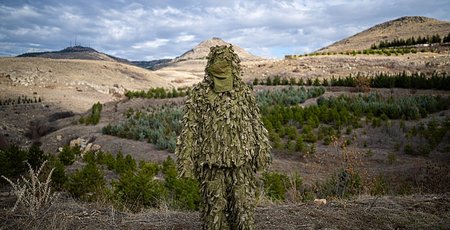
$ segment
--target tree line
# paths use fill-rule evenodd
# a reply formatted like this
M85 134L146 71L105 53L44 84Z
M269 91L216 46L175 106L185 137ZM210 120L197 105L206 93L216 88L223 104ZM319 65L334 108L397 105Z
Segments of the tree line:
M446 43L450 42L450 33L442 38L439 34L437 34L430 36L423 37L419 36L416 39L414 36L406 39L400 38L395 38L394 40L390 41L381 41L377 44L375 44L371 45L371 49L379 49L395 47L408 46L420 45L425 44Z
M179 89L172 88L171 90L163 88L164 87L159 87L155 88L151 88L146 91L145 90L135 91L128 91L124 94L129 98L149 98L147 99L156 98L169 98L182 97L186 96L189 92L191 88L177 88Z
M0 99L0 105L13 105L26 104L41 103L42 101L41 97L37 97L35 96L32 98L29 97L25 95L20 95L22 96L18 96L17 99L8 98L4 99Z
M373 76L365 76L359 72L355 75L351 75L344 77L338 77L332 76L331 79L324 78L320 81L318 77L314 79L309 78L305 79L301 78L289 78L277 76L269 77L265 80L266 81L255 78L252 83L254 85L289 85L312 86L339 86L354 87L361 83L360 81L367 81L368 87L379 88L400 88L427 89L450 90L450 76L445 73L434 72L430 75L425 75L427 74L419 72L413 73L407 73L404 71L397 73L378 73Z

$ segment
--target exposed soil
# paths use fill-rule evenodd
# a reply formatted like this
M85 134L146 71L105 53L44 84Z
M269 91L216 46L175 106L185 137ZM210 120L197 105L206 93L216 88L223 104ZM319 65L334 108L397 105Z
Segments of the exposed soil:
M268 204L258 207L255 214L256 229L281 229L285 230L296 229L447 229L450 224L450 197L448 193L444 194L413 195L409 196L385 196L381 197L361 196L351 200L336 200L323 205L312 203L301 203L280 205ZM35 219L29 218L24 215L14 214L7 211L5 203L10 203L2 199L0 213L1 229L153 229L157 230L164 229L200 229L201 225L199 212L183 212L160 209L156 210L149 210L136 214L116 210L111 207L96 203L85 203L66 198L61 198L41 216L44 218Z

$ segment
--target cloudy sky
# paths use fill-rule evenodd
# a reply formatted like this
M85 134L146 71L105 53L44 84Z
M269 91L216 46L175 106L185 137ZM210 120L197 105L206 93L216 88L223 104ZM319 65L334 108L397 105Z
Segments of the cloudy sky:
M146 0L28 0L0 0L0 56L14 56L26 52L49 51L60 50L71 45L78 44L91 47L99 51L131 60L148 60L177 57L202 41L214 37L218 37L244 48L254 54L268 58L281 58L286 54L301 54L311 52L377 24L403 16L425 16L450 21L450 0L377 0L292 0L288 1L276 0Z

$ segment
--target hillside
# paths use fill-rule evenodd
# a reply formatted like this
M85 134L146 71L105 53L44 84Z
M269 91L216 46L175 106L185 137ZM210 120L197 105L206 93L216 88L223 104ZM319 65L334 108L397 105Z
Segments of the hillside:
M116 62L129 63L128 60L112 56L98 51L94 49L89 47L77 46L71 46L59 51L39 52L26 53L16 56L19 57L38 57L56 59L71 59L92 60L99 60Z
M304 80L317 78L321 79L335 77L345 77L360 74L371 77L379 73L395 74L400 72L413 73L423 73L430 76L433 72L444 73L450 73L450 60L448 44L435 46L421 47L417 47L414 52L403 53L403 51L390 53L373 54L363 53L362 50L370 49L373 44L378 44L382 41L392 41L395 39L404 39L431 36L438 34L442 39L450 33L450 22L441 21L434 19L423 17L402 17L397 19L379 24L361 32L319 50L315 53L322 55L303 55L305 56L286 55L285 60L266 60L255 62L244 63L243 73L245 81L249 82L256 78L262 80L271 77L278 76L289 79L291 78ZM353 54L352 50L362 51Z
M46 102L56 103L61 107L77 112L85 111L97 101L104 102L113 100L123 94L125 90L136 90L147 89L151 87L170 87L170 84L164 79L147 70L138 67L117 62L105 61L83 60L53 59L45 58L27 57L29 58L0 58L0 97L4 99L7 98L16 98L20 95L37 95L43 97Z
M174 59L173 62L178 62L188 60L206 59L211 47L219 45L230 45L231 43L226 42L219 38L214 37L214 38L203 41L193 48L180 56ZM259 60L263 58L261 58L252 54L251 54L239 46L233 45L233 47L235 51L243 61L255 60Z
M171 61L173 59L156 59L158 60L144 61L131 61L132 64L146 69L154 70L160 68L161 68Z
M370 28L345 39L336 42L329 46L319 49L318 52L341 52L355 50L360 50L369 49L372 45L380 42L381 41L391 41L394 39L407 39L413 37L417 38L419 36L424 37L439 34L442 38L450 32L450 22L446 21L442 21L430 18L417 16L411 17L403 17L376 25Z

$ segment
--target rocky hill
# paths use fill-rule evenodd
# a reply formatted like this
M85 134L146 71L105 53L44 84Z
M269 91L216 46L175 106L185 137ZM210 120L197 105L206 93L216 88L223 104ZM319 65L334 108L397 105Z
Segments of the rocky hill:
M376 25L368 29L349 37L334 43L331 45L318 50L318 52L341 52L355 50L360 50L369 49L371 45L379 43L381 41L391 41L394 39L407 39L413 37L420 37L432 36L437 34L443 37L450 33L450 22L446 21L442 21L430 18L418 16L410 16L406 17L403 17Z
M211 47L219 45L230 45L231 43L226 42L219 38L214 38L203 41L196 46L192 49L186 52L180 56L174 59L173 62L178 62L187 60L191 60L206 59ZM239 46L233 45L233 47L235 51L243 61L254 60L259 60L263 58L261 58L250 53L245 50Z
M167 80L172 84L176 86L190 86L202 80L204 75L204 70L207 61L206 59L211 47L219 45L230 45L231 43L226 42L219 38L213 38L201 42L199 44L183 54L167 63L160 65L155 69L157 69L154 73L162 77ZM265 60L248 52L239 46L233 45L234 50L240 56L242 63Z
M16 56L19 57L38 57L56 59L70 59L93 60L100 60L107 61L120 62L129 64L129 61L125 59L112 56L98 51L90 47L78 46L71 46L59 51L39 52L26 53Z

